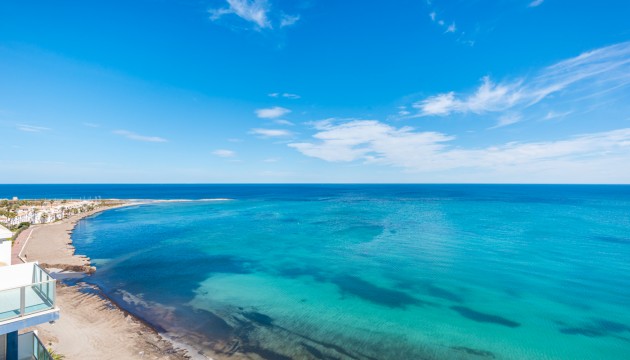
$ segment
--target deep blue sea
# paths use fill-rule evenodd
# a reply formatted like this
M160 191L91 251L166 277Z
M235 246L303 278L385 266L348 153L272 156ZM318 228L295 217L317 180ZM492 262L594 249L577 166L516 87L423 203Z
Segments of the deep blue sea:
M97 285L121 305L177 339L187 342L214 358L291 359L620 359L630 359L630 186L516 185L27 185L0 185L0 197L41 198L81 198L190 199L199 201L157 203L110 210L81 221L72 236L78 253L89 256L97 267L97 273L85 280Z

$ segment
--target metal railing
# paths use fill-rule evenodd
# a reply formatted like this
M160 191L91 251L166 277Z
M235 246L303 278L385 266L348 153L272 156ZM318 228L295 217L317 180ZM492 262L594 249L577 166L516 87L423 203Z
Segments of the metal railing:
M53 360L53 357L51 355L34 332L27 332L29 333L20 334L18 337L18 360L31 360L33 359L38 360Z
M35 313L52 309L55 307L56 299L56 281L38 265L34 264L32 275L31 284L0 290L0 321L3 321L21 317Z

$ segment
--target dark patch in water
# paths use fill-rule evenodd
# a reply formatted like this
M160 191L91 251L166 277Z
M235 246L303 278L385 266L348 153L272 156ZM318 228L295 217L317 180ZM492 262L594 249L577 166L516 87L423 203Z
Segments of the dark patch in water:
M630 238L625 238L610 236L593 236L592 238L596 240L610 243L621 244L626 244L626 245L630 244Z
M249 320L257 323L261 325L269 327L269 326L273 326L273 319L270 317L261 313L255 312L245 312L247 313L243 313L243 316Z
M317 359L329 359L329 357L325 355L314 347L301 342L300 345L307 351Z
M346 228L336 232L337 235L344 238L351 239L355 240L359 242L367 242L371 241L376 237L382 234L384 230L384 227L379 225L360 225Z
M430 284L426 286L426 291L428 295L459 303L463 302L463 298L458 295L452 292Z
M559 329L560 333L571 335L581 335L589 337L595 337L608 336L625 332L630 332L630 327L624 324L602 319L597 319L578 327L563 327Z
M212 339L226 341L234 335L234 328L225 321L224 319L210 311L199 309L195 309L192 313L184 309L177 309L176 314L177 318L181 319L181 322L178 321L175 325L180 326L188 330L195 332L202 333Z
M495 358L495 355L491 352L489 351L476 349L462 346L452 346L454 347L450 347L455 350L464 352L468 354L473 355L490 358Z
M246 353L253 353L257 354L264 359L271 360L293 360L293 358L280 354L271 350L266 349L262 347L254 345L248 345L250 344L241 346L242 351Z
M246 274L252 272L251 266L251 262L244 259L232 256L227 255L209 256L205 255L204 262L203 270L207 271L211 273L225 273Z
M475 321L480 322L488 323L492 323L509 327L514 328L520 326L520 323L510 320L500 316L490 314L482 313L466 307L460 306L451 306L450 308L458 312L462 316Z
M343 293L349 293L376 304L382 305L394 308L403 308L409 305L423 305L423 302L420 301L403 292L380 287L354 276L346 275L333 278L332 282L339 287Z
M298 277L307 276L311 276L316 280L322 282L327 281L321 270L313 267L283 267L276 270L280 276L281 276L293 279Z

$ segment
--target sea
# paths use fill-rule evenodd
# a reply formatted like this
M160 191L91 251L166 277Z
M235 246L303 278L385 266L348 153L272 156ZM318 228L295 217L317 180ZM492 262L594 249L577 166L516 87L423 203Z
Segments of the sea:
M563 359L630 360L630 186L592 185L234 185L101 185L0 185L0 198L96 199L101 198L171 200L109 210L80 221L72 235L77 254L89 256L98 270L81 281L98 286L106 296L169 336L212 358L291 359Z

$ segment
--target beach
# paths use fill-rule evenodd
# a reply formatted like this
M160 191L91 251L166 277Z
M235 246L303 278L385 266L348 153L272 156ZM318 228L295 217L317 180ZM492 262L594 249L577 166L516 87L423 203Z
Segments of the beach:
M67 359L158 359L190 359L185 350L177 347L144 322L125 311L101 294L98 289L86 284L67 285L57 281L57 305L60 309L60 319L53 324L44 324L36 327L43 342L47 347L62 355ZM76 271L93 271L88 258L74 254L74 248L71 244L70 234L79 220L113 207L107 207L84 213L50 224L33 226L20 234L14 249L14 258L23 246L22 257L29 261L39 261L45 268L66 269ZM117 206L133 205L131 202Z

